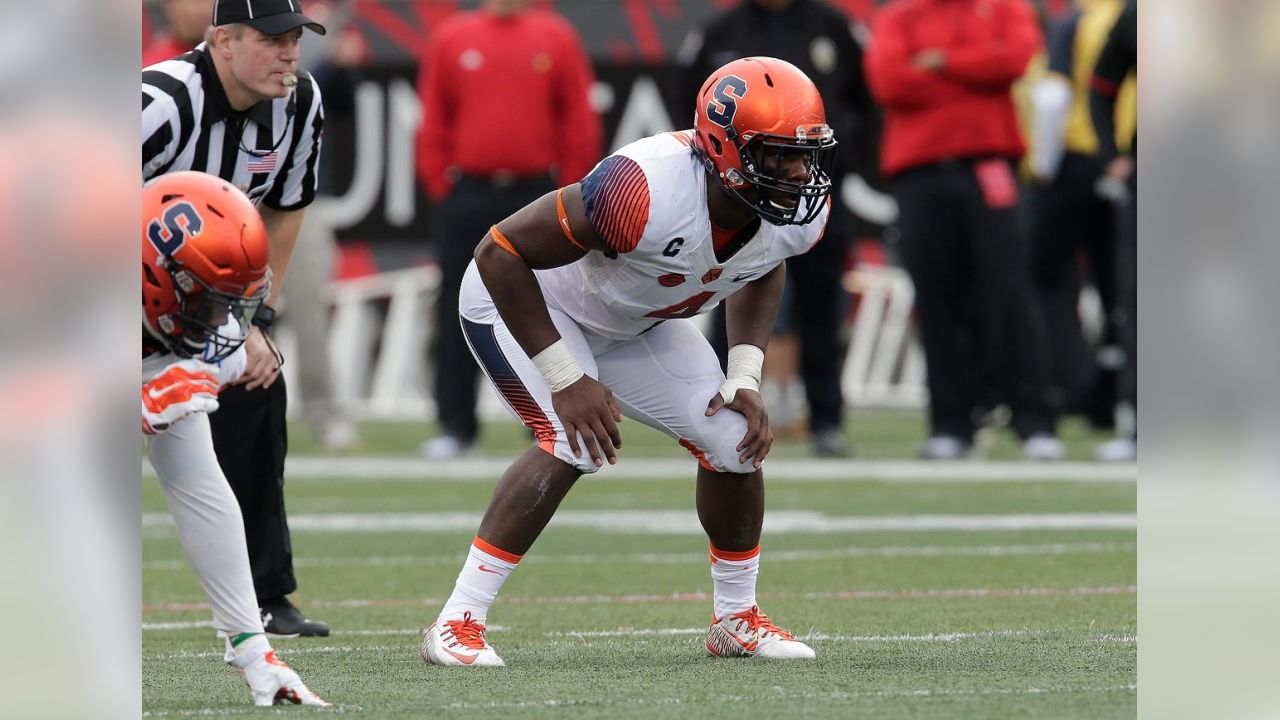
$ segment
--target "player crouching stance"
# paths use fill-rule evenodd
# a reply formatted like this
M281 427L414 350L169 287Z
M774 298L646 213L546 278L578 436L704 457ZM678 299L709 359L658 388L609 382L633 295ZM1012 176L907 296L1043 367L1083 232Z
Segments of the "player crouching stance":
M603 160L580 182L543 197L493 227L478 247L459 294L461 322L473 353L511 411L534 432L537 440L500 479L452 594L421 644L422 659L438 665L497 666L505 664L485 639L485 619L499 589L541 532L577 478L615 461L621 439L617 424L624 415L667 433L698 458L696 507L711 546L714 611L706 646L713 655L791 659L816 657L812 649L772 623L755 603L764 503L762 464L774 440L758 389L763 358L783 289L786 257L806 252L821 238L830 206L828 172L835 144L817 88L797 67L775 59L759 57L731 62L710 75L698 96L694 130L661 134L635 142ZM729 366L726 378L710 345L689 319L714 307L726 299Z
M155 468L185 551L211 603L215 628L226 637L226 660L248 683L255 705L284 704L329 705L307 688L294 670L277 658L265 636L253 586L240 508L215 458L207 413L216 411L219 387L235 380L246 368L245 341L253 315L266 297L270 286L267 234L255 207L241 192L215 176L194 172L179 172L159 177L143 188L142 245L143 351L142 428L147 437L150 462Z

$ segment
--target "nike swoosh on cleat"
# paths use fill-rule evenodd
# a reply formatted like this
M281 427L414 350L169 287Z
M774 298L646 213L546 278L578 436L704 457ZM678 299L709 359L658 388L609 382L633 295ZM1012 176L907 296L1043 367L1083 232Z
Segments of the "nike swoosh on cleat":
M478 655L470 655L472 656L461 655L447 648L442 647L441 649L465 665L472 665L478 657Z
M500 571L487 568L483 563L477 568L482 572L497 574L502 574Z

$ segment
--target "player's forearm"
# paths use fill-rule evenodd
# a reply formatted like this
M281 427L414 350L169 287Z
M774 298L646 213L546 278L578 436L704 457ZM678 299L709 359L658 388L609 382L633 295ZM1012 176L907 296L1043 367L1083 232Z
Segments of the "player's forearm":
M501 248L487 235L475 252L477 268L500 314L516 340L528 356L533 357L561 338L550 317L539 285L532 269L520 258Z
M748 344L765 349L772 332L775 319L781 300L786 279L785 262L728 298L726 302L726 337L730 346Z
M260 213L268 234L269 244L268 263L272 273L271 289L267 304L274 308L278 308L287 270L300 230L305 210L282 211L260 206Z

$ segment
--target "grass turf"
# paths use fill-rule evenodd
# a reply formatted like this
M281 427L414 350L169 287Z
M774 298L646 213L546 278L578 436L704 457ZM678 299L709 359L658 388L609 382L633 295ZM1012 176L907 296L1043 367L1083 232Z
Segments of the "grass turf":
M776 622L806 638L819 654L815 663L709 659L701 642L710 610L705 538L694 534L642 534L557 527L554 520L492 609L490 637L509 667L480 671L427 667L417 658L418 637L450 590L472 531L392 532L294 532L300 607L335 627L330 639L274 640L276 648L335 709L316 713L378 718L530 718L553 717L652 718L860 717L869 718L1132 718L1136 707L1136 533L1132 530L1021 530L765 533L760 603ZM143 706L152 716L313 714L304 708L254 709L240 680L221 663L221 644L205 626L210 612L170 527L159 526L144 533ZM1133 513L1137 502L1133 483L1009 482L953 483L852 481L837 478L793 484L780 477L769 485L769 509L819 511L832 516L950 514ZM492 490L491 481L294 479L287 485L290 514L482 511ZM693 480L615 478L581 482L565 502L565 510L691 510ZM364 433L383 452L410 453L423 427L389 426L395 431ZM517 430L488 432L488 453L510 453L523 442ZM853 436L861 455L868 447L907 448L919 439L899 430L877 446ZM627 448L636 458L678 455L658 439ZM144 512L164 512L163 500L154 479L144 480ZM1094 438L1079 436L1074 451Z

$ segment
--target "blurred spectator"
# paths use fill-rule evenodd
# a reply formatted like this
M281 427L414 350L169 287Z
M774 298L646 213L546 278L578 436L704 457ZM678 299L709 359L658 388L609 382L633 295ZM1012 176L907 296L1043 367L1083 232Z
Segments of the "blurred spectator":
M799 364L809 411L809 432L816 455L840 457L850 454L842 431L843 405L840 384L840 333L842 313L847 301L840 281L853 223L841 199L841 180L856 165L862 130L875 124L877 112L863 78L863 51L855 36L855 26L846 15L821 0L747 0L712 19L703 29L694 31L686 41L679 60L685 65L686 97L692 98L711 71L737 58L758 55L775 57L795 64L816 83L825 104L828 119L840 143L832 176L833 210L822 242L808 253L787 259L787 291L765 365L767 401L775 427L785 428L789 413L787 385L794 373L796 345L792 333L798 334ZM715 345L724 362L725 349L723 308L718 308L714 317Z
M871 89L887 110L881 171L892 179L891 189L899 205L901 255L916 287L916 304L928 371L931 436L920 452L925 459L955 459L969 454L974 436L983 385L989 382L1013 411L1013 424L1028 459L1059 459L1064 453L1048 409L1042 326L1033 306L1029 251L1019 218L1019 191L1012 166L1025 150L1009 89L1042 43L1034 11L1026 0L895 0L876 17L866 64Z
M192 49L201 42L213 16L214 0L160 0L159 5L166 21L166 26L150 39L143 38L146 44L142 52L142 68L180 55Z
M1086 413L1094 427L1111 427L1114 419L1118 348L1115 323L1116 291L1115 250L1116 215L1114 207L1094 191L1104 168L1097 158L1098 141L1089 112L1089 81L1102 46L1123 5L1123 0L1076 0L1077 9L1050 28L1048 74L1036 84L1032 94L1035 117L1035 136L1030 164L1036 183L1033 205L1035 209L1035 284L1049 329L1051 374L1056 410ZM1079 298L1083 281L1081 270L1086 270L1099 296L1106 321L1092 358L1080 323ZM1136 97L1130 81L1119 108L1117 140L1127 149L1128 135L1136 121ZM1088 262L1084 268L1078 261L1081 254Z
M419 78L419 91L425 115L418 141L417 167L420 179L432 201L433 232L442 281L436 312L435 396L442 433L422 445L422 454L433 459L454 457L467 452L477 439L477 368L459 327L457 301L463 275L475 249L491 225L548 192L581 179L601 157L602 131L599 116L587 100L595 76L575 29L552 10L528 9L528 0L485 0L480 10L452 15L443 21L424 45Z
M1128 152L1121 152L1115 140L1116 103L1121 85L1129 74L1137 70L1137 9L1135 0L1129 0L1112 29L1098 59L1090 85L1090 110L1099 140L1099 159L1105 172L1097 187L1100 193L1121 207L1119 240L1116 257L1118 306L1116 314L1121 343L1125 356L1120 385L1121 414L1130 416L1117 423L1118 438L1097 448L1098 459L1106 461L1126 461L1136 459L1136 405L1137 401L1136 324L1137 305L1136 290L1137 220L1137 131L1134 125Z
M289 281L283 292L280 319L295 329L298 343L296 357L302 401L302 416L313 441L327 450L347 450L359 444L359 432L350 410L335 396L329 348L330 313L325 290L332 277L337 255L336 233L325 200L336 192L332 153L323 153L319 159L317 201L304 216L290 268ZM349 123L354 113L355 87L367 49L361 36L349 25L353 15L351 3L338 0L308 0L302 4L308 15L325 24L330 31L301 47L299 64L309 70L324 95L327 125Z

